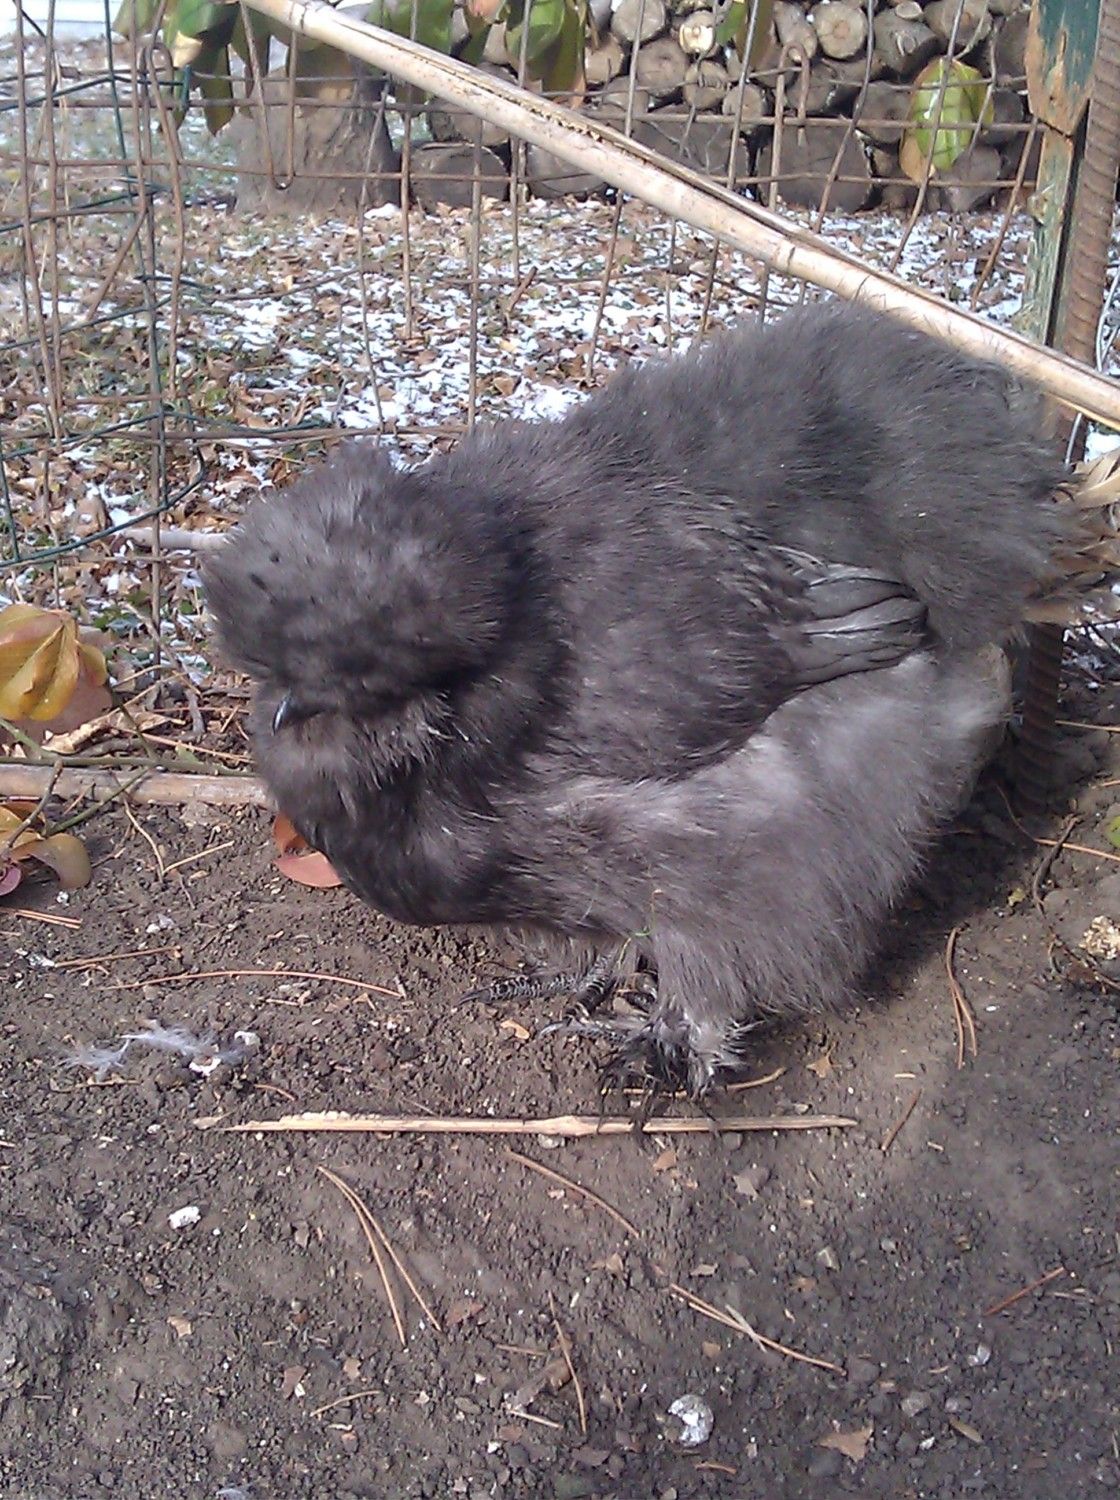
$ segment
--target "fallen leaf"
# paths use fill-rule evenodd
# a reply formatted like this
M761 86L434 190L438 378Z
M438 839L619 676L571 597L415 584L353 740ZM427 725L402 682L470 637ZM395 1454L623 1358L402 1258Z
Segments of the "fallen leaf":
M861 1462L865 1457L874 1431L873 1426L869 1426L848 1432L835 1431L818 1440L818 1446L838 1451L855 1463Z
M678 1154L674 1148L669 1147L660 1152L651 1165L654 1172L661 1172L672 1169L677 1164Z
M948 1421L951 1428L968 1440L976 1444L982 1444L983 1438L979 1430L972 1425L955 1417L949 1417Z
M733 1175L732 1179L736 1192L752 1201L756 1200L759 1196L761 1189L769 1179L771 1174L768 1168L757 1166L748 1167L745 1171Z
M615 1250L603 1260L592 1262L592 1269L599 1269L604 1270L613 1275L621 1275L624 1271L624 1263L620 1254Z
M48 866L56 874L63 889L76 889L88 884L92 876L92 869L86 847L76 836L66 833L59 833L49 837L38 839L34 844L26 846L28 856ZM23 858L23 850L16 857Z
M342 882L325 855L312 849L284 814L278 814L273 823L273 839L279 852L274 862L277 869L289 879L312 888L325 889L341 886Z
M445 1321L448 1327L455 1327L474 1317L484 1309L485 1304L477 1300L463 1297L453 1302L445 1314Z
M303 1396L305 1393L301 1384L303 1377L306 1373L306 1367L292 1366L285 1368L283 1372L280 1393L283 1398L289 1398L295 1395Z
M89 883L92 873L88 853L80 839L69 833L60 833L45 837L32 826L20 827L34 807L18 801L0 805L0 895L15 889L22 879L17 865L28 860L35 860L54 871L64 889L76 889Z
M102 651L81 639L76 621L64 610L44 609L16 602L0 610L0 717L19 723L27 719L43 725L55 720L69 704L81 680L93 688L101 688L107 680L107 669Z
M186 1338L192 1333L192 1321L182 1316L168 1315L167 1322L179 1339Z
M59 754L72 754L104 732L128 733L134 729L144 732L170 723L169 715L149 710L137 710L130 713L117 709L81 719L74 729L63 730L60 720L48 729L45 743L52 752ZM107 690L101 690L108 699Z

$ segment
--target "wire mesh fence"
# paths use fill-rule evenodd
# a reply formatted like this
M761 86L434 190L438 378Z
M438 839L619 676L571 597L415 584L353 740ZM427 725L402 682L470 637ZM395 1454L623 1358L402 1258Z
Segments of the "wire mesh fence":
M196 679L207 672L199 579L184 541L203 547L261 487L281 483L343 435L374 434L404 460L423 458L480 420L553 415L621 362L670 348L745 316L766 316L815 293L506 133L257 18L244 4L196 6L191 37L184 0L104 11L80 38L66 28L63 0L37 20L13 6L11 50L0 81L0 487L4 510L0 595L69 604L119 643L133 674L158 668ZM917 0L667 7L662 1L410 2L380 20L598 116L644 144L824 233L863 259L1002 322L1012 319L1022 295L1040 131L1027 106L1024 55L1028 15L1014 0Z

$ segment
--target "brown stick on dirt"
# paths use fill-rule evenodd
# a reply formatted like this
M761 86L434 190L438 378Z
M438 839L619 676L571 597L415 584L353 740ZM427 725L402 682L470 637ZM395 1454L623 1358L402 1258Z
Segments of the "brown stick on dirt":
M723 1119L654 1117L642 1122L626 1119L603 1119L570 1115L537 1119L470 1117L408 1117L351 1115L341 1112L291 1114L272 1120L254 1120L226 1128L230 1133L325 1132L389 1134L413 1133L499 1135L542 1134L573 1138L643 1133L648 1134L793 1131L844 1128L859 1123L853 1118L838 1116L730 1116Z
M184 774L155 770L137 777L126 793L133 803L171 806L195 804L232 808L250 806L269 807L271 803L265 788L255 777L242 775L212 776L190 773ZM57 774L53 789L56 796L67 799L89 796L105 797L121 791L124 773L77 768L64 768ZM40 798L57 770L51 765L8 763L0 766L0 800Z

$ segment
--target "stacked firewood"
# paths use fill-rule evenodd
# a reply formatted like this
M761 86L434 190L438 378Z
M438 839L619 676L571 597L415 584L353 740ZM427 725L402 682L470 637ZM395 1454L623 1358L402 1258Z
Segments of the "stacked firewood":
M1026 200L1037 172L1037 140L1027 108L1025 70L1028 0L775 0L760 7L759 35L726 40L729 0L593 0L583 82L565 99L667 156L764 201L852 212L879 204L892 208L966 209ZM471 203L479 173L483 196L504 197L513 171L539 196L593 195L607 185L531 145L521 152L495 127L433 105L427 115L432 141L412 149L412 193L423 202ZM501 24L488 31L482 68L516 78L517 62Z

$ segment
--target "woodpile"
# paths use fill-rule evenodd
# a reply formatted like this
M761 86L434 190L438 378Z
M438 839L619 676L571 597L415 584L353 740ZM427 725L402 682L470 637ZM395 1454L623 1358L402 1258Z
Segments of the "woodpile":
M729 7L716 0L595 0L588 34L583 81L564 98L672 158L762 200L852 212L874 206L963 210L1027 198L1033 186L1038 154L1027 107L1024 62L1029 0L772 0L746 70L725 22ZM508 192L511 170L540 197L589 196L606 190L601 180L572 170L546 152L520 149L500 132L433 102L425 115L433 146L412 149L412 195L426 204L471 201L470 175L481 168L487 198ZM483 68L516 78L501 26L486 38Z

